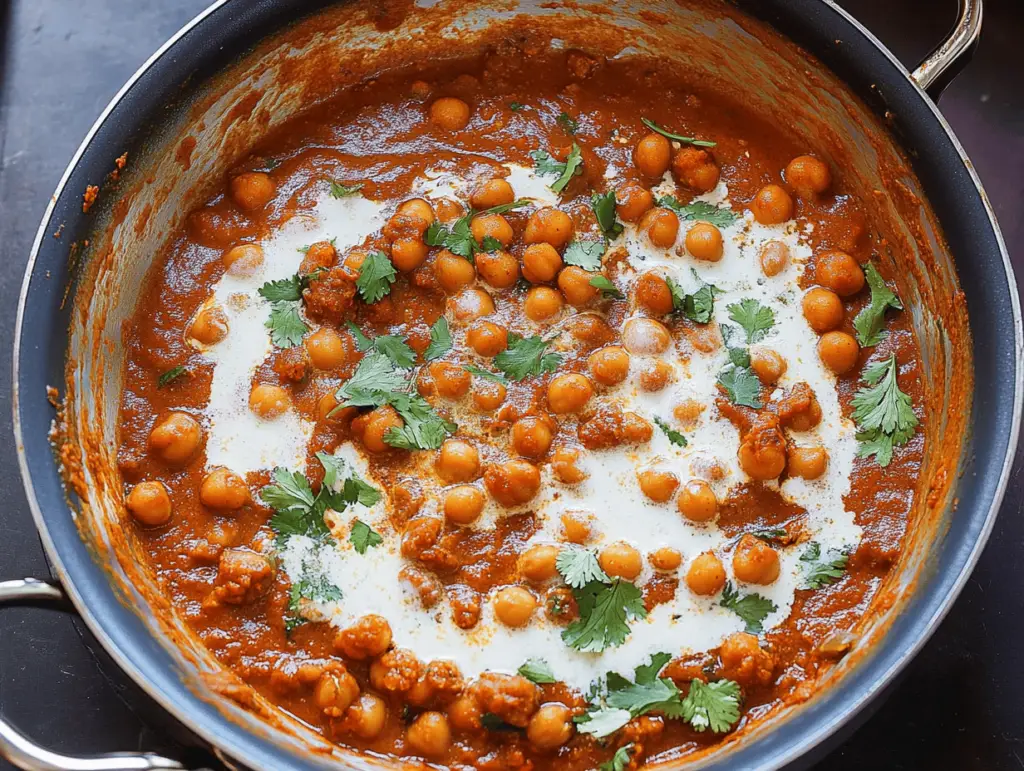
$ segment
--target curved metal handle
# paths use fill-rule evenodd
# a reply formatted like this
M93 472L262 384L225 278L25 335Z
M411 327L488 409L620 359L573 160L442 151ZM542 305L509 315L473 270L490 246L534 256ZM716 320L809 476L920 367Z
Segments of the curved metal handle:
M33 742L16 730L0 716L0 756L24 771L184 771L185 767L178 762L155 754L114 753L87 757L78 757L63 755L49 751ZM69 601L61 588L55 584L31 578L0 582L0 606L54 606L64 609L71 609Z
M983 12L983 0L959 0L960 12L956 24L944 41L939 44L911 73L912 79L936 102L942 91L950 83L969 61L977 44L981 31Z

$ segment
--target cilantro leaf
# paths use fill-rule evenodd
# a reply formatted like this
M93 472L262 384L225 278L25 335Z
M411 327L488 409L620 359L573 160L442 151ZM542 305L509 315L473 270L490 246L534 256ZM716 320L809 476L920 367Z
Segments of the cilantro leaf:
M578 122L571 117L566 112L562 111L555 121L570 135L575 134L578 129Z
M869 365L862 374L861 379L867 386L858 390L851 402L854 409L853 418L858 427L857 439L862 443L858 451L858 457L869 457L874 455L880 466L886 467L892 461L893 448L907 443L914 434L918 423L910 397L898 387L896 355L891 355L888 359Z
M342 599L343 595L341 589L332 583L323 572L318 561L308 560L303 560L299 580L293 582L290 588L285 623L286 634L290 635L293 630L308 620L303 616L304 606L310 602L336 602Z
M512 380L521 381L528 377L556 371L562 362L562 356L552 353L545 353L549 343L538 336L524 338L517 334L511 332L508 336L508 347L494 358L494 365Z
M565 264L578 266L588 271L599 271L601 267L601 259L607 249L603 241L574 240L566 248L562 258Z
M304 334L310 330L299 315L298 303L282 301L272 303L270 316L264 325L269 329L272 343L277 347L286 348L301 344Z
M464 365L463 369L472 375L484 378L484 379L507 386L509 382L506 378L499 374L474 365Z
M388 335L375 338L373 342L375 349L386 356L398 367L404 369L409 369L414 366L416 357L415 353L401 336L395 335Z
M650 664L638 666L634 671L635 683L614 672L609 672L606 678L607 692L602 699L596 692L592 697L587 713L576 720L580 723L579 730L599 738L607 736L624 726L631 718L650 712L659 712L668 717L679 717L682 709L681 693L671 679L657 677L660 671L671 658L669 653L659 653L652 655Z
M726 392L732 402L736 404L758 409L762 407L759 397L761 384L756 375L748 368L733 365L729 365L719 374L717 382Z
M361 520L357 519L352 524L349 539L356 551L360 554L365 554L368 548L374 547L379 545L384 542L382 536Z
M346 321L346 325L353 337L358 350L363 353L373 347L373 340L362 332L352 321Z
M739 707L740 689L738 683L730 680L723 680L707 683L695 679L691 681L689 692L682 702L682 716L697 732L702 732L709 728L716 733L726 733L738 722L740 715Z
M674 429L664 420L658 416L654 416L653 420L666 436L672 444L682 447L686 447L688 443L684 435L680 432Z
M258 290L258 294L271 302L284 301L297 301L302 299L302 283L299 275L295 274L286 278L272 281L265 282Z
M616 198L614 189L602 194L592 193L591 204L600 229L606 241L615 240L623 231L624 227L616 218Z
M424 360L428 362L434 361L444 355L452 346L452 338L450 333L449 324L444 316L440 316L435 323L431 326L430 333L431 341L424 353Z
M588 583L595 582L610 583L611 579L600 566L595 552L576 546L566 546L561 548L556 558L556 568L570 588L583 589Z
M509 102L509 109L514 112L517 112L525 109L525 105L517 101Z
M336 397L342 406L371 407L383 406L392 392L403 391L409 386L404 374L395 368L394 364L384 355L374 350L365 355L348 381L342 384L336 393Z
M570 152L564 163L558 161L545 151L539 150L529 153L535 162L536 170L539 175L559 175L558 179L549 186L551 190L557 193L562 192L574 175L582 172L582 156L580 147L574 142Z
M598 708L575 718L578 732L591 735L597 738L605 737L624 727L632 717L631 713L627 710L614 708Z
M669 287L673 305L673 312L681 313L687 318L698 323L708 323L711 319L714 308L714 294L713 289L710 285L702 283L699 289L692 294L687 294L673 278L667 276L666 281Z
M384 441L392 447L409 450L420 449L438 449L446 437L457 430L456 424L443 418L436 413L428 402L419 395L393 394L387 401L401 416L405 425L400 428L391 427L384 437Z
M343 486L343 498L350 503L357 502L363 506L370 507L379 502L382 496L379 490L357 476L353 475L346 479Z
M188 374L187 368L183 365L178 365L162 373L158 379L158 388L163 388L169 385L181 377Z
M583 652L599 652L622 644L630 633L628 621L646 618L647 614L640 590L630 582L618 578L609 585L599 581L590 582L582 589L574 591L580 611L580 618L568 626L562 633L562 639L570 647Z
M480 251L487 252L492 252L501 251L503 248L502 244L493 236L489 235L485 235L482 240L480 246Z
M745 623L747 632L753 634L760 634L763 628L762 623L769 614L777 610L777 606L770 600L756 593L745 594L741 597L731 582L727 582L722 592L721 606L736 613Z
M342 498L349 503L357 502L367 507L375 505L382 497L380 492L366 481L355 475L354 471L344 458L332 455L322 451L317 451L316 456L325 470L323 485L330 488L334 488L338 482L343 482Z
M471 220L479 214L502 214L508 211L530 205L529 199L518 199L509 203L500 205L478 212L471 211L459 219L449 228L436 220L425 232L424 239L429 246L440 246L472 262L476 253L480 251L495 251L502 248L500 243L493 237L485 236L481 245L476 242L471 230Z
M834 583L843 577L849 558L847 551L833 550L829 555L836 555L822 560L820 544L812 541L801 556L800 561L807 564L803 576L802 589L818 589Z
M339 199L357 194L363 187L365 183L359 183L349 186L335 180L330 180L330 194L332 198Z
M599 289L604 296L616 299L624 299L624 294L606 277L602 275L596 275L589 280L589 285Z
M903 305L898 295L889 288L873 263L869 262L865 269L866 280L870 288L871 296L870 303L859 312L853 321L857 334L858 341L862 347L874 346L881 342L885 319L885 313L887 309L903 310Z
M755 531L751 533L754 537L767 542L775 542L787 537L788 533L784 528L769 528L766 529Z
M752 298L747 298L737 303L730 304L727 308L731 319L741 326L746 333L747 343L752 344L756 343L763 339L774 325L774 313L770 307L761 305L758 301Z
M259 495L262 501L276 511L269 524L278 536L278 543L292 535L302 535L317 539L324 538L330 533L323 519L323 513L327 506L327 501L330 497L330 491L325 488L320 489L322 496L314 496L306 478L297 472L291 472L283 468L275 468L272 477L275 483L262 488Z
M557 682L547 662L542 659L532 658L526 661L517 671L519 675L537 684L549 684Z
M712 141L701 140L676 134L668 131L644 116L641 120L647 127L671 140L679 141L684 144L689 144L702 147L715 147L716 143Z
M617 749L615 753L611 759L600 764L599 771L626 771L629 765L634 748L634 743L629 743Z
M669 195L658 198L656 202L659 207L668 208L676 212L680 219L684 221L690 221L697 220L707 222L721 228L729 227L741 217L728 208L720 207L705 201L695 201L685 205L673 196Z
M637 666L634 670L635 681L639 684L647 684L655 682L658 674L671 659L671 654L664 652L652 654L650 664Z
M356 281L356 286L362 299L369 304L375 303L390 292L391 286L396 280L397 273L393 265L385 253L381 251L375 251L366 256L360 268L359 276Z
M275 484L263 487L259 494L264 503L278 511L283 511L295 509L304 509L312 507L314 500L314 495L305 476L297 472L290 472L286 469L279 467L274 469L272 476Z

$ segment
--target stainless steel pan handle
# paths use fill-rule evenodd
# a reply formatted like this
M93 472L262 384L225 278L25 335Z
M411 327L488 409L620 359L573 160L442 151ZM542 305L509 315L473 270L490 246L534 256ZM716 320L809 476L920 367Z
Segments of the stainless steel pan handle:
M983 0L960 0L960 10L958 20L949 34L911 73L912 79L936 102L942 91L963 68L969 61L980 36L983 13Z
M85 757L68 756L49 751L31 741L0 716L0 756L24 771L184 771L185 766L174 760L150 753L115 753ZM31 578L0 582L0 607L20 605L56 607L70 611L71 605L62 589L55 584Z

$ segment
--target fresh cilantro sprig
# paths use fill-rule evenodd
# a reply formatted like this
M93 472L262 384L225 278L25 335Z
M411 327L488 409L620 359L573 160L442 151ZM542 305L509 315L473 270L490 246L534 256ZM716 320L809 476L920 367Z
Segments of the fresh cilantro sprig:
M610 584L594 581L574 591L581 617L568 626L562 633L562 639L568 646L582 652L599 652L622 644L629 635L629 622L646 618L647 614L640 590L633 584L622 579L615 579Z
M568 134L573 135L575 134L579 127L579 123L564 111L559 114L556 120L557 124L563 128Z
M616 219L616 198L614 189L602 194L594 193L591 197L591 203L598 225L605 240L610 242L616 238L623 232L624 226Z
M918 422L909 396L899 388L897 378L898 366L894 355L864 368L861 378L866 385L857 391L852 400L853 418L858 428L857 438L861 443L857 453L859 457L875 457L880 466L885 467L891 463L894 447L906 444L915 433Z
M709 728L715 733L726 733L738 722L740 715L740 685L732 680L723 680L707 683L694 679L691 683L689 692L682 703L682 716L697 732L703 732Z
M383 543L383 537L360 519L356 519L353 523L350 532L350 542L359 554L365 554L368 548L374 547Z
M727 582L723 588L720 602L721 606L736 613L745 623L747 632L753 634L760 634L763 629L763 622L769 614L776 611L777 607L771 600L756 593L752 593L741 596L731 582Z
M705 324L711 320L714 309L714 294L713 287L702 282L699 288L692 294L686 293L678 283L672 277L667 277L666 281L670 290L674 313L678 313L695 322Z
M800 562L804 563L803 580L800 588L815 590L834 583L844 576L849 557L847 550L831 550L826 558L822 559L820 543L811 541L800 558Z
M343 497L346 501L360 504L367 507L375 505L382 497L380 491L355 474L350 465L342 458L319 450L315 455L325 470L323 484L333 489L340 483Z
M606 246L603 241L575 240L567 246L562 258L565 264L577 266L588 271L599 271L601 267L601 260L606 250Z
M474 376L481 377L487 380L507 386L510 382L505 377L499 374L475 365L464 365L463 369L470 374Z
M324 573L314 568L312 561L304 560L302 564L302 571L300 579L293 583L289 591L289 596L285 621L285 630L288 635L296 628L307 621L303 614L303 607L306 602L336 602L341 600L343 595L341 589L332 583Z
M476 254L482 251L491 252L501 249L501 243L489 236L485 236L482 244L477 242L471 231L471 221L476 216L484 214L502 214L515 209L524 207L530 204L529 199L518 199L507 204L503 204L480 211L471 210L465 215L454 222L450 227L436 221L429 226L424 235L424 240L427 245L441 247L472 262Z
M189 373L185 365L178 365L162 373L158 379L158 388L164 388L182 377L187 375Z
M574 589L582 589L591 582L609 583L611 579L600 566L595 551L569 545L562 548L556 558L556 568L567 585Z
M580 147L574 142L565 162L559 162L544 150L537 150L530 153L535 163L536 172L540 175L558 175L557 180L549 185L550 189L556 193L561 193L575 175L582 172L582 155Z
M360 268L359 275L356 281L356 287L363 301L369 304L376 303L390 292L398 274L391 261L383 251L375 251L366 256Z
M306 274L296 273L286 278L265 282L258 290L258 294L272 303L282 301L301 301L303 290L307 288L313 280L317 280L327 269L320 267Z
M677 141L684 144L688 144L703 147L715 147L716 143L712 141L700 140L671 132L661 127L646 117L640 119L645 126L669 139Z
M672 195L660 196L656 201L657 206L672 209L682 221L693 221L697 220L707 222L721 228L729 227L739 219L738 215L728 208L720 207L705 201L698 200L685 205Z
M526 338L512 332L508 336L508 347L494 358L494 365L512 380L521 381L530 376L535 376L556 371L562 362L562 357L554 353L545 353L550 343L537 336Z
M339 199L356 195L363 187L365 183L359 183L352 185L347 185L339 181L331 179L329 191L332 198Z
M599 771L625 771L628 767L635 749L635 745L631 742L618 748L611 759L600 764Z
M603 296L615 299L624 299L625 295L618 289L612 281L603 275L596 275L591 278L588 283L599 290Z
M735 404L750 407L754 409L759 409L763 406L760 400L760 381L754 373L746 366L738 366L732 362L722 370L718 377L717 382L725 391L730 400Z
M773 327L775 322L773 310L769 307L762 305L756 299L746 298L737 303L729 304L727 308L730 318L742 327L746 334L747 345L754 344L762 340Z
M677 446L686 447L688 443L684 435L677 430L672 428L666 421L658 416L654 416L653 421L666 436L671 443Z
M295 302L280 301L272 303L270 315L264 325L269 329L272 343L278 347L287 348L301 344L304 334L310 330L299 314L299 304Z
M353 336L358 350L364 352L373 349L387 357L395 366L405 370L414 366L416 355L405 339L397 335L388 335L371 338L366 335L351 321L347 321L346 326Z
M440 316L435 323L431 326L430 333L431 342L424 352L424 361L431 362L441 357L451 349L452 345L452 339L448 322L444 316Z
M551 684L557 681L550 667L545 660L537 658L531 658L521 665L517 671L519 675L537 684Z
M896 293L889 288L873 263L868 263L865 269L865 276L870 289L870 303L859 312L853 322L856 331L859 344L863 347L875 346L881 341L885 320L886 309L903 310L902 302Z

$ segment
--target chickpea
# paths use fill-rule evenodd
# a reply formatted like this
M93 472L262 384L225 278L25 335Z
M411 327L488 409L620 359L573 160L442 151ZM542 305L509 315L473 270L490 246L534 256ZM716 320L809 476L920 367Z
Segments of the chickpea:
M527 416L516 421L512 427L512 445L516 452L522 456L534 459L541 458L548 452L554 437L554 431L551 421L535 416Z
M507 586L497 591L494 597L494 611L498 620L509 627L518 628L527 624L538 603L536 597L526 588L519 586Z
M408 200L399 205L396 211L396 216L401 216L413 218L421 220L423 224L421 230L425 231L427 227L435 221L436 217L434 210L429 201L423 198L417 197Z
M300 264L299 274L307 274L321 268L329 268L335 265L337 258L337 252L333 244L329 241L321 241L313 243L309 246Z
M482 490L472 485L460 485L445 492L444 511L448 520L459 525L468 525L477 520L482 512L486 502L485 496Z
M526 736L531 745L540 750L552 750L562 746L572 737L575 732L571 709L560 703L550 703L544 705L531 717L526 729Z
M834 250L818 255L815 262L815 278L818 284L832 290L842 297L847 297L855 294L863 288L865 281L864 273L857 261L850 255L842 251Z
M273 198L275 191L275 186L268 174L260 172L250 172L241 174L233 178L230 183L231 196L237 205L245 211L252 212L263 208Z
M591 285L590 281L596 274L588 272L577 266L567 266L559 273L557 283L567 302L577 308L585 306L596 298L599 293L599 289Z
M671 366L667 362L658 360L646 365L641 369L639 376L639 384L642 389L647 392L657 392L664 389L673 378L674 372Z
M844 310L842 302L838 295L831 290L815 286L804 295L802 302L803 315L813 330L819 334L835 329L842 324L844 316Z
M563 307L563 298L560 292L547 286L535 286L529 290L525 299L523 309L527 317L533 321L538 322L544 321L558 315Z
M444 249L435 259L433 265L434 274L442 288L447 292L452 293L460 291L473 282L476 277L476 270L473 263Z
M501 464L492 464L485 469L484 480L487 490L496 501L503 506L508 507L520 505L532 500L540 489L540 473L536 466L524 460L514 459Z
M599 555L598 560L601 567L612 578L619 577L631 580L637 577L641 572L643 565L642 557L638 550L629 544L620 541L609 545L602 549Z
M373 694L363 693L345 713L344 727L349 731L362 739L371 740L380 735L386 723L388 713L386 703L383 699Z
M169 521L172 511L172 504L166 488L161 482L156 480L139 482L131 491L126 498L126 506L134 518L141 524L149 526L159 526L165 524Z
M492 252L479 252L476 257L476 268L480 278L494 288L503 289L509 288L515 285L519 278L519 264L515 257L505 251L500 250Z
M616 211L618 218L624 222L632 223L637 221L649 210L654 206L653 194L637 182L629 181L620 186L616 191Z
M705 409L705 405L699 401L694 399L688 399L679 403L673 410L674 417L685 427L692 427L696 425Z
M768 242L761 250L759 256L759 260L763 273L769 277L774 277L783 271L787 267L789 260L789 248L784 242L772 240Z
M217 468L206 475L201 485L200 492L200 500L203 505L222 513L238 510L247 504L250 498L249 490L244 480L236 474L225 468Z
M470 116L470 109L468 103L453 97L443 97L434 101L430 108L430 119L433 124L448 131L456 131L465 128L469 122Z
M687 231L685 238L685 248L695 259L713 262L717 262L722 259L724 251L723 239L720 231L715 225L705 222L698 222Z
M481 214L474 217L470 224L471 233L478 243L482 244L484 239L489 236L497 240L502 246L507 248L514 238L513 228L501 214Z
M698 193L704 193L709 192L717 186L720 174L720 170L711 153L707 150L688 145L683 147L673 156L672 165L673 175L680 184Z
M264 384L259 384L252 388L249 399L249 408L255 414L264 419L274 419L285 413L291 405L291 398L287 389L279 386Z
M334 392L329 392L321 397L317 403L317 413L320 420L324 420L336 423L343 423L345 418L352 418L358 409L354 407L346 407L334 412L339 407L339 403Z
M304 343L311 362L316 369L327 370L332 370L344 364L348 358L347 346L340 334L330 327L322 327L305 338Z
M223 254L221 259L225 266L227 273L233 276L244 277L253 276L262 266L264 262L264 256L263 249L257 244L242 244L232 248Z
M824 334L818 342L818 350L819 356L824 364L837 375L842 375L852 370L858 362L860 350L857 340L847 333L840 331L832 331Z
M711 596L716 594L724 587L726 580L726 574L720 559L711 551L698 555L691 564L686 577L687 584L694 593L701 596Z
M471 192L470 203L474 209L483 210L512 203L516 198L512 187L507 180L500 178L492 178L478 183Z
M362 660L379 656L390 648L392 640L392 631L387 620L377 614L367 614L359 618L336 635L334 642L334 648L349 658L356 660Z
M634 162L638 170L642 175L653 178L657 178L663 176L670 166L672 149L670 141L662 135L652 132L643 137L636 146L634 153Z
M576 484L587 478L587 474L578 467L579 451L575 449L566 447L559 447L551 454L551 468L556 478L564 484Z
M583 408L593 395L593 387L589 379L584 375L576 373L555 376L549 383L547 390L548 403L552 411L557 414L562 414L578 412Z
M778 555L774 548L760 539L748 534L744 534L737 546L733 556L733 571L737 580L752 584L767 585L773 583L779 575L780 567Z
M623 436L628 443L644 443L650 441L653 434L653 425L641 416L633 412L627 412L623 414Z
M459 218L464 214L465 210L462 204L457 200L447 197L433 200L433 207L436 213L437 219L443 222L450 222Z
M483 715L483 711L475 697L465 692L448 705L448 715L453 728L462 733L468 733L478 731L482 728L481 719Z
M314 689L313 698L318 707L329 717L340 717L357 698L360 691L358 683L352 675L346 671L332 671L325 671L320 677Z
M587 360L588 366L592 379L602 385L609 386L616 385L624 381L628 374L631 359L625 349L620 346L606 346L590 354Z
M525 244L547 243L556 249L561 249L569 242L573 234L574 228L572 219L566 213L554 208L547 207L538 210L531 214L527 222L523 238Z
M506 387L500 383L479 379L473 382L471 394L474 406L480 411L489 412L496 410L504 403L507 393Z
M479 289L465 289L455 298L453 309L456 320L461 321L470 321L490 315L496 311L493 299L486 291Z
M635 285L634 294L636 301L640 306L653 315L662 316L671 313L674 307L672 293L666 280L661 276L652 272L641 274Z
M212 305L199 311L190 324L188 332L190 337L205 345L213 345L225 338L229 330L228 322L223 310L218 306Z
M401 429L404 425L404 421L391 406L386 406L375 409L366 415L356 419L353 423L353 430L358 436L361 432L361 440L365 448L372 453L380 453L391 449L390 445L385 441L385 437L392 428ZM361 431L357 427L357 423L361 425Z
M826 448L819 446L813 447L790 447L788 454L788 472L790 476L799 477L809 480L818 479L826 472L828 463L828 454Z
M671 547L662 547L649 554L648 559L653 568L660 571L669 572L677 570L680 566L682 561L682 555L678 550Z
M694 479L686 483L680 493L677 500L677 507L680 513L689 520L696 522L707 522L717 514L718 502L714 492L706 481Z
M416 238L399 238L392 243L390 258L395 268L400 272L409 273L420 267L426 260L429 253L429 248L425 242Z
M461 439L449 438L444 441L438 453L438 457L435 465L438 475L445 481L450 483L471 481L479 476L480 468L479 453L475 446Z
M658 503L663 503L671 499L679 485L679 480L676 475L668 471L656 469L646 469L638 472L637 477L640 488L644 495L651 500Z
M444 398L452 400L460 399L468 393L472 380L471 375L460 366L450 362L434 361L428 367L428 371L433 381L438 395Z
M589 540L591 533L590 516L582 512L567 512L561 516L562 532L566 541L576 544L582 544Z
M508 331L497 324L487 321L479 321L467 332L467 341L478 355L488 357L492 357L505 350L508 344Z
M638 229L647 233L648 238L654 246L667 249L674 245L678 236L679 224L678 216L671 209L656 207L647 211L639 221Z
M749 348L750 362L750 367L764 385L771 385L777 382L785 373L787 369L787 363L778 352L765 346L756 345Z
M446 716L438 712L428 711L419 715L408 728L406 734L406 739L410 748L415 754L430 758L439 758L447 752L451 743L451 730Z
M831 172L826 164L813 156L803 155L795 158L787 164L784 174L785 180L801 198L813 198L817 195L825 193L831 186Z
M799 411L790 417L788 421L788 426L791 430L798 431L809 431L819 424L822 418L822 412L819 403L812 393L812 398L806 410Z
M622 342L627 351L632 354L647 355L658 354L667 350L671 342L671 336L666 327L658 321L644 318L632 318L623 327Z
M563 266L563 261L557 250L550 243L536 243L527 247L523 254L522 274L530 283L546 283L554 280Z
M557 574L556 561L560 549L556 546L549 544L537 544L524 551L519 558L518 565L520 574L529 581L539 583L555 578Z
M757 222L766 225L774 225L783 223L792 218L794 207L792 197L780 185L768 184L760 189L751 203L750 207Z
M353 249L348 252L342 260L341 265L344 275L352 281L356 281L360 275L361 269L368 255L368 251L361 249Z
M738 453L739 466L752 478L763 481L777 478L785 468L786 456L784 448L773 444L760 446L753 442L743 441L740 446Z
M188 414L180 412L171 412L161 421L154 426L149 437L149 449L164 462L173 466L182 466L188 463L199 448L203 435L200 424Z

